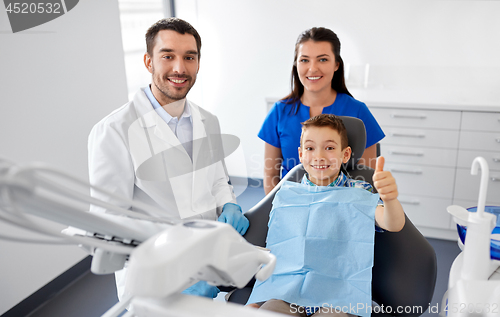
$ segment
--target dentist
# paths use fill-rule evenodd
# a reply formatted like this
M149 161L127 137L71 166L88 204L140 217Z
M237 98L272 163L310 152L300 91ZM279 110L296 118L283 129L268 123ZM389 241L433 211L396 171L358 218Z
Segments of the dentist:
M149 28L146 34L147 51L144 56L144 64L152 76L152 84L139 90L133 99L104 118L93 127L88 140L90 184L120 196L154 206L163 213L148 213L155 218L200 219L217 220L231 224L242 236L250 225L236 201L225 167L219 124L216 116L187 100L186 96L195 82L200 63L201 38L196 30L187 22L177 18L161 19ZM134 220L134 225L154 235L166 228L160 223L140 221L117 215L117 221L129 224ZM209 297L216 297L219 289L200 281L184 292ZM92 189L91 196L131 210L131 206L120 205L112 198ZM122 299L125 274L123 270L116 273L118 295ZM102 208L91 205L91 212L107 212Z

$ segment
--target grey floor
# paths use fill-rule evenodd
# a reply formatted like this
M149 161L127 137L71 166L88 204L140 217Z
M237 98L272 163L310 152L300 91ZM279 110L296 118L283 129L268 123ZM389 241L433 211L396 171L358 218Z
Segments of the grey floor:
M100 316L104 313L117 302L113 275L98 276L91 273L88 273L76 281L52 300L28 316L31 317L57 317L61 316L84 317L95 317ZM441 300L447 288L448 274L453 261L460 251L456 242L433 239L428 239L436 251L438 263L438 275L433 299L431 303L431 307L441 309ZM262 187L248 187L238 198L238 202L244 211L256 204L264 195ZM437 314L427 311L422 316L434 316Z

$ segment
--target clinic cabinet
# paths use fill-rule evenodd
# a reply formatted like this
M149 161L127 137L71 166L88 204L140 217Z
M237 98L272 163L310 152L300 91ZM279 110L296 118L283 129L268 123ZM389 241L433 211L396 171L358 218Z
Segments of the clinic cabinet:
M500 106L466 107L419 105L400 105L366 102L369 108L383 129L386 136L380 143L381 154L386 158L386 169L391 171L396 179L399 191L399 198L407 215L425 236L448 239L456 239L455 224L446 211L447 206L454 204L466 207L476 206L478 201L479 187L481 175L473 176L470 172L473 159L478 156L485 157L490 169L488 184L487 205L500 205Z

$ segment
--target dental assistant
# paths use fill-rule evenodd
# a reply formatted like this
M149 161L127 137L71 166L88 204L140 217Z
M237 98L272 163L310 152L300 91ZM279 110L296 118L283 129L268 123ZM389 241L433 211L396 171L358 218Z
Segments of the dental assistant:
M295 166L299 164L297 149L300 145L301 123L319 114L334 114L340 116L347 116L356 117L362 120L365 126L367 137L366 149L359 163L375 168L376 162L376 144L386 136L366 105L352 97L345 84L344 73L344 64L340 54L340 42L336 34L327 28L315 27L305 31L299 36L295 46L295 53L291 79L292 91L289 95L274 104L267 116L258 135L265 143L264 180L264 189L266 194L272 190L283 176Z
M250 225L236 201L223 160L218 118L185 98L195 82L200 64L201 39L197 31L187 22L177 18L161 19L149 28L146 34L147 51L144 55L144 64L152 76L152 84L139 90L131 101L112 112L93 127L88 141L90 183L122 197L152 205L162 212L148 213L161 221L162 218L219 220L230 224L242 235ZM166 228L163 224L117 216L117 221L133 225L154 235ZM189 289L188 293L215 298L218 292L216 287L200 282ZM119 298L123 296L124 274L123 270L116 274ZM90 195L117 205L113 198L93 189ZM91 205L91 212L106 212L106 210ZM131 205L119 205L124 208L131 209Z

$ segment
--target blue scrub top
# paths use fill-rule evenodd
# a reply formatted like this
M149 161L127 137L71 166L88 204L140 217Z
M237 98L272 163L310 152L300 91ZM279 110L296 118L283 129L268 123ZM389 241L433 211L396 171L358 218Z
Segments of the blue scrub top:
M268 114L257 136L267 143L273 146L281 149L283 160L281 178L296 165L300 163L298 153L298 148L300 145L300 139L302 123L310 118L310 108L302 104L299 100L295 102L287 103L287 99L276 102ZM339 116L349 116L358 118L362 120L365 126L367 137L366 149L367 148L377 143L386 136L381 128L365 104L344 93L338 93L336 98L333 104L323 109L322 113L338 115ZM296 106L299 106L299 111L295 114Z

